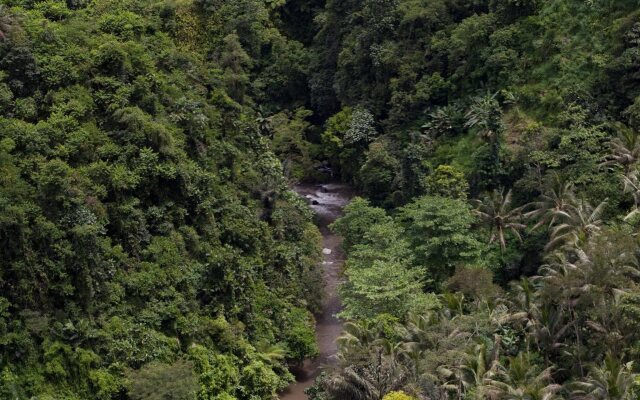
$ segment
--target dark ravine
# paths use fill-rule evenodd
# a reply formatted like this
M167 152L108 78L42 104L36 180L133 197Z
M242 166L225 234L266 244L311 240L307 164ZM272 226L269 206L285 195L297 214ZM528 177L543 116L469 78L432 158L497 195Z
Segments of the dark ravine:
M323 238L323 259L322 264L324 283L325 283L322 313L316 316L316 335L320 352L318 357L305 361L302 367L294 372L296 376L296 382L290 385L280 396L280 400L307 400L304 390L312 385L314 380L320 373L323 367L334 362L333 357L337 353L336 338L340 335L342 328L342 322L334 315L340 311L341 303L337 290L344 258L341 248L341 238L331 232L328 226L342 215L342 210L352 196L352 190L348 186L340 184L325 184L321 185L307 184L303 184L293 187L296 192L307 199L317 216L318 225Z

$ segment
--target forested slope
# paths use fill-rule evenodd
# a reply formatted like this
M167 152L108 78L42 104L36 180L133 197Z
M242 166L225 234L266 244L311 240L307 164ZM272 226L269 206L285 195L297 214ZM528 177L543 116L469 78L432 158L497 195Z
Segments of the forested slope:
M267 96L274 84L295 84L295 75L269 57L289 57L291 45L270 22L267 4L230 2L214 13L204 4L140 1L8 1L0 10L0 257L0 399L126 399L158 398L189 399L269 398L293 379L286 367L316 353L311 311L318 305L320 283L315 268L319 255L319 236L306 205L289 190L279 162L260 133L254 103L248 92L250 67L265 84L250 95ZM244 50L235 31L255 46Z
M341 179L361 192L332 228L344 237L346 282L341 289L346 324L335 366L320 377L309 395L316 399L554 399L638 399L640 291L637 206L640 202L640 5L634 0L46 0L3 0L0 15L0 398L77 399L270 399L293 378L287 368L316 353L312 313L320 307L319 236L306 205L287 188L295 181Z
M327 117L320 139L322 153L367 199L355 199L332 228L345 238L346 262L342 317L348 321L339 342L338 366L321 377L310 394L313 399L635 399L640 396L638 319L640 288L638 233L639 75L640 9L636 1L456 1L452 0L328 1L316 18L319 30L311 47L319 56L312 65L310 84L311 106Z

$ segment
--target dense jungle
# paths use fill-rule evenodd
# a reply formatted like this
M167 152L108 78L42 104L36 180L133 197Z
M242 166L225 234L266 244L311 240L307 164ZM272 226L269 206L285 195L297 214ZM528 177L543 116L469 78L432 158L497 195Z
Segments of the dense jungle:
M341 237L339 286L341 334L334 340L337 346L306 391L309 400L555 400L640 400L640 1L629 0L0 0L0 400L274 400L296 381L295 372L323 353L315 334L327 297L323 239ZM356 193L335 221L324 227L310 201L293 190L299 185L341 185Z

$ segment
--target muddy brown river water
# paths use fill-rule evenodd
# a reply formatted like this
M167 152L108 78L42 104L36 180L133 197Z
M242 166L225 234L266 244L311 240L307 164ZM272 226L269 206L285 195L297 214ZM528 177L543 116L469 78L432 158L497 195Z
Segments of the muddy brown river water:
M305 361L301 369L293 371L296 376L296 381L280 394L280 400L307 400L304 390L312 385L314 380L320 373L323 367L331 364L336 361L332 358L337 353L336 338L341 334L342 324L334 315L341 310L341 304L337 291L344 258L341 246L341 239L329 230L328 225L341 216L343 208L350 200L353 195L352 191L348 186L340 184L324 184L320 185L302 184L294 187L295 192L309 200L311 208L316 212L318 224L323 240L323 259L322 263L323 275L325 285L324 290L323 306L321 314L316 316L316 334L320 353L318 357Z

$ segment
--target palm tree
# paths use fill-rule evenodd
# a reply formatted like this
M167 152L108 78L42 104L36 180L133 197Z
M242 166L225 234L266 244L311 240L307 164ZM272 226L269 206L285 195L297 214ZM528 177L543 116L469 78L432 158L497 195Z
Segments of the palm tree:
M342 400L360 399L365 400L379 400L389 391L401 389L407 381L409 375L405 366L400 360L400 355L402 351L400 343L394 343L388 340L381 339L376 346L370 347L367 352L353 363L344 364L326 379L322 384L332 400Z
M443 306L442 312L443 316L450 319L454 319L458 315L464 315L464 304L465 298L464 294L459 292L453 293L445 292L438 296Z
M475 212L479 217L490 229L490 238L489 243L499 240L502 252L506 249L506 239L505 237L506 231L511 231L519 240L523 240L519 232L527 227L522 222L521 224L523 207L512 208L512 190L508 190L505 196L504 191L495 190L492 194L487 196L481 201L476 201L477 205Z
M276 365L284 360L286 356L286 349L280 344L270 344L267 340L263 340L258 342L255 347L258 352L258 357L262 359L262 361L270 365Z
M538 308L536 302L538 293L536 289L535 283L533 280L523 276L519 281L511 282L511 293L514 295L513 300L517 305L516 309L522 310L527 313L528 319L532 319Z
M535 319L532 320L528 330L529 334L535 343L539 353L544 355L545 366L551 366L551 357L558 354L566 345L563 340L572 326L571 322L567 320L565 309L561 306L549 305L540 308Z
M605 159L602 165L611 167L616 166L622 167L623 172L621 177L624 187L624 193L632 193L634 200L634 210L625 217L625 221L638 213L638 207L640 204L640 185L637 167L640 160L640 133L634 130L628 128L622 124L617 124L618 136L610 141L609 145L611 152Z
M585 292L592 296L596 292L601 295L610 298L614 298L621 291L625 290L631 282L640 280L640 270L636 253L635 241L629 238L623 233L615 233L607 232L607 235L597 237L593 239L586 245L584 250L578 248L571 251L573 262L565 262L566 265L570 265L570 282L576 287L574 295ZM592 304L592 298L587 304Z
M336 340L339 350L337 357L342 360L349 360L361 358L361 357L369 352L372 345L381 338L377 329L371 329L358 322L346 322L343 327L343 332Z
M549 298L555 298L556 301L561 302L562 298L557 296L565 296L570 299L574 300L579 297L587 280L586 276L590 261L585 252L579 248L572 248L565 252L557 252L547 258L553 261L540 267L541 276L537 277L545 285L543 289Z
M569 249L569 251L556 254L557 261L541 268L542 276L538 278L544 283L543 296L565 312L575 340L575 346L566 346L565 354L573 356L582 374L583 368L582 357L589 349L584 347L582 337L587 329L592 342L595 337L602 336L601 342L607 343L610 349L613 342L619 342L621 337L617 325L607 312L590 314L593 309L608 310L624 290L640 279L635 241L623 233L606 232L608 234L594 237L584 246L584 250L580 248ZM562 327L559 332L563 333L568 330L563 321L558 324ZM592 345L591 352L597 352ZM585 320L585 315L589 315L589 320Z
M609 145L611 152L602 164L604 166L621 166L625 176L632 172L640 159L640 136L638 132L628 128L621 124L617 124L618 136L610 141Z
M624 193L631 193L633 197L634 201L634 208L630 213L625 216L624 220L626 221L632 218L637 214L640 213L640 179L638 175L638 171L634 171L626 175L622 176L622 180L624 185Z
M426 134L431 138L435 138L441 135L454 134L464 125L464 113L458 105L454 104L436 108L437 109L429 114L430 121L421 126L422 132Z
M276 373L284 374L288 371L288 367L292 366L291 362L285 362L287 352L282 344L272 344L267 340L261 340L256 343L257 357L267 365L270 365ZM290 360L300 365L301 365L302 361Z
M329 394L331 399L340 400L378 400L382 397L376 389L374 385L363 372L354 366L348 366L336 374L333 374L321 383L325 391Z
M525 218L539 219L535 226L534 224L533 230L541 226L547 224L551 227L557 222L559 213L568 211L569 207L576 203L573 183L565 181L559 174L554 174L551 186L539 197L538 201L530 203L528 206L534 209L524 214Z
M496 336L496 342L491 348L485 340L468 349L462 354L465 359L459 365L449 366L439 366L437 370L438 377L443 383L442 388L449 392L453 392L457 393L458 398L473 399L486 399L485 392L482 385L483 381L496 371L499 361L499 340Z
M569 206L566 211L560 211L555 214L563 221L554 227L551 232L551 241L545 246L545 250L550 250L555 249L561 246L576 246L581 243L585 242L600 231L602 224L601 216L607 203L606 200L602 202L595 208L585 200L583 200L574 205Z
M499 305L491 314L491 319L498 327L507 324L517 329L530 330L535 325L538 312L538 291L531 278L522 277L520 281L511 282L511 297L502 299L504 303ZM531 347L530 343L531 335L525 335L527 352Z
M273 116L266 117L265 112L262 107L259 107L255 121L257 125L258 129L258 133L263 136L266 136L272 138L273 136L273 128L272 124Z
M521 353L516 356L508 358L508 369L500 365L497 372L493 377L487 379L483 382L487 396L487 398L491 398L509 400L550 400L563 399L557 394L563 387L553 383L551 372L553 368L548 368L538 373L527 355Z
M602 366L592 368L587 379L581 382L577 382L571 385L574 389L571 394L571 399L582 400L633 400L638 398L634 392L635 381L638 375L633 373L633 362L624 363L619 359L607 353Z
M405 356L409 357L420 356L422 352L434 348L436 344L434 338L430 333L431 329L439 324L441 319L437 313L431 311L423 314L409 314L407 317L407 323L397 326L397 332L402 339L402 344L404 348Z
M473 348L467 353L468 357L466 363L459 366L456 370L457 380L464 391L468 391L475 388L475 398L480 399L492 398L487 396L487 392L484 389L483 383L497 372L499 365L500 339L496 334L495 342L491 348L486 341L481 342Z
M502 130L501 111L500 106L496 98L497 93L475 97L466 115L467 120L464 127L475 129L480 137L485 141L493 144L497 143L499 136Z
M383 327L377 326L369 327L362 323L348 322L344 326L344 331L337 341L339 349L337 356L339 362L338 369L329 375L321 384L331 399L340 400L345 399L380 400L384 394L392 390L399 389L407 379L407 366L403 364L404 350L402 341L395 342L385 338Z

